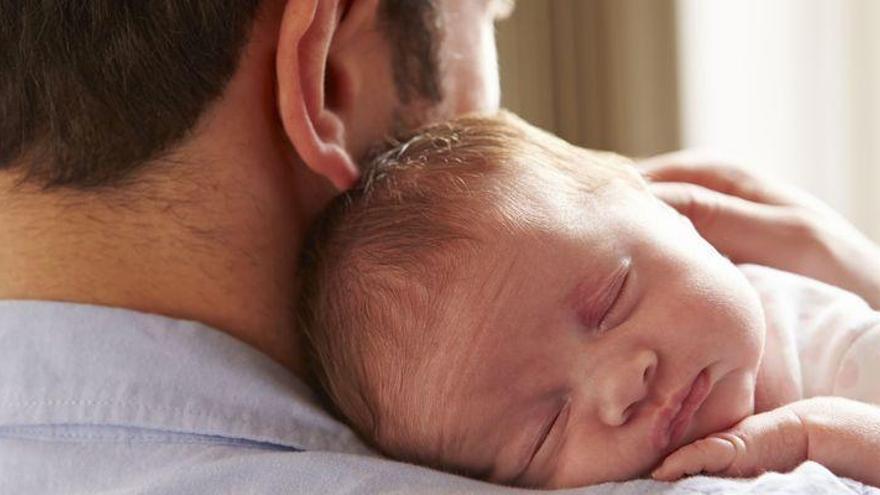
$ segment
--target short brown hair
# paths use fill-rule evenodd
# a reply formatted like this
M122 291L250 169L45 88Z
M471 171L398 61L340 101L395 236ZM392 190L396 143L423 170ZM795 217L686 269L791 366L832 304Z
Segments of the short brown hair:
M262 0L0 0L0 133L0 169L20 168L24 179L48 188L59 186L86 188L110 185L127 180L145 163L155 159L186 138L204 112L222 93L238 65L239 57ZM433 101L441 97L436 59L436 11L433 0L384 0L380 7L380 21L396 51L394 64L398 89L408 98L423 94Z
M503 112L496 116L467 116L431 126L399 142L368 165L360 183L330 205L312 231L301 267L303 286L298 308L314 385L322 393L330 408L380 451L404 459L446 469L455 469L409 442L431 425L429 405L418 403L425 398L413 385L415 377L423 377L432 360L456 335L440 324L441 314L468 260L501 231L511 231L530 219L527 204L548 191L534 189L535 184L555 186L554 194L584 195L615 177L627 175L623 157L580 150ZM392 412L392 404L417 410Z

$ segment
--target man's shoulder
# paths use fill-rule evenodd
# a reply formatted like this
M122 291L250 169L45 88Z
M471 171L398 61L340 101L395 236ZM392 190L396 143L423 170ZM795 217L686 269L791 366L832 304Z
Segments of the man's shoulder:
M0 477L0 493L133 493L156 494L233 493L304 493L349 494L424 493L500 495L514 493L539 495L547 491L516 489L482 482L413 465L365 455L317 451L309 452L266 451L230 446L167 445L137 446L89 444L85 446L70 443L65 450L41 449L37 444L13 443L0 437L0 473L16 473L14 477ZM868 493L870 488L855 482L837 477L820 465L808 462L788 474L769 473L755 479L727 479L697 476L672 484L648 480L637 480L573 489L566 492L581 495L639 495L663 492L670 495L704 493L752 494L757 493ZM107 464L108 458L117 458L119 463Z
M165 438L160 441L127 441L97 440L84 432L51 439L18 438L0 435L0 472L6 473L0 480L0 493L296 493L361 493L416 492L441 489L445 493L492 493L501 491L500 487L371 455L321 451L296 451L264 446Z
M305 449L364 454L370 453L349 428L336 421L318 405L310 389L295 376L263 354L225 334L198 323L120 309L74 304L30 301L4 301L0 303L0 442L2 461L19 467L10 471L21 479L41 479L47 471L69 467L72 481L92 479L92 472L127 473L127 469L154 463L171 467L208 459L213 461L258 452L288 453ZM50 466L48 459L55 459L58 466Z

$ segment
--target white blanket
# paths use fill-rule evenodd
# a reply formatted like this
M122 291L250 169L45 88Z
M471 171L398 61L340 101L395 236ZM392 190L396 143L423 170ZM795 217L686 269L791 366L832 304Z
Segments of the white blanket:
M670 483L644 479L556 491L519 489L490 484L421 467L368 456L325 453L302 453L317 465L336 465L339 477L336 483L329 484L314 472L314 481L306 471L300 480L303 493L405 494L460 495L537 495L546 493L573 495L636 495L657 494L672 495L761 494L774 495L807 494L823 495L880 494L880 489L837 476L818 463L807 461L789 473L766 473L756 478L738 479L695 476ZM266 481L265 475L271 476L271 470L262 469L259 479Z
M608 495L675 494L804 494L880 494L880 490L846 478L839 478L821 465L811 461L806 462L790 473L767 473L755 479L734 479L700 476L684 479L674 483L662 483L649 480L640 480L621 483L610 483L582 490L561 491L557 493L576 493L584 495Z

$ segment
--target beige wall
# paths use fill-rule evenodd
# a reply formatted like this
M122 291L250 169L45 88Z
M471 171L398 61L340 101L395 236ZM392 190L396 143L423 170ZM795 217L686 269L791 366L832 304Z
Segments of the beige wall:
M502 90L502 104L530 121L575 143L592 148L607 149L630 155L646 155L679 148L679 127L674 0L520 0L513 15L498 25L499 60Z

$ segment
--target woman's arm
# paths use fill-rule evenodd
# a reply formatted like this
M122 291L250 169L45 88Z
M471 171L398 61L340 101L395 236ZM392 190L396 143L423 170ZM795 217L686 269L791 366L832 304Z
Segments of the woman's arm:
M880 486L880 407L839 397L818 397L795 402L771 411L751 416L725 432L717 433L683 447L669 455L652 474L655 479L670 481L688 474L705 473L729 476L754 476L766 471L787 472L806 460L812 460L824 465L837 475L848 477L873 486Z
M654 193L689 218L701 234L720 251L737 263L756 263L804 275L846 289L859 295L875 308L880 308L880 248L824 203L800 190L763 178L727 163L695 152L680 152L655 157L640 163L641 169L652 182Z

